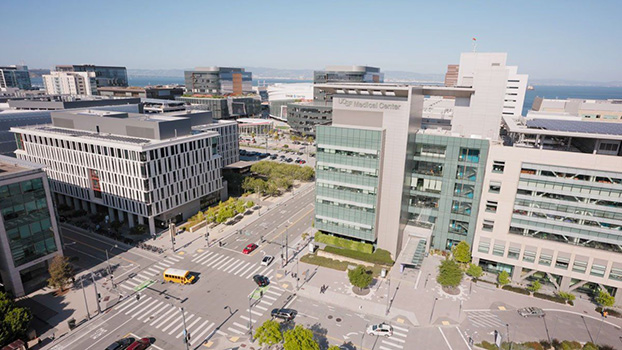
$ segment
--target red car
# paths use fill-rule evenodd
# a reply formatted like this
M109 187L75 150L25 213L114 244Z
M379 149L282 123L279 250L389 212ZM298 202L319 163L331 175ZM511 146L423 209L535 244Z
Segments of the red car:
M258 246L257 244L251 243L246 246L243 251L243 254L249 254L255 250Z
M137 340L129 346L126 350L144 350L148 348L151 344L151 342L149 338L143 338L138 340Z

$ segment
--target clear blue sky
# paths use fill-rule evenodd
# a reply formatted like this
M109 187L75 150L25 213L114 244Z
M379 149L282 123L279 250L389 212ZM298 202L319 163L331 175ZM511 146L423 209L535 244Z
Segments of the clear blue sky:
M440 1L320 1L246 1L126 0L120 1L2 0L0 30L4 38L0 47L0 64L26 63L32 68L48 68L54 65L88 63L154 69L182 68L216 65L317 69L329 64L359 64L379 66L384 70L400 70L423 73L444 73L447 64L458 63L460 52L472 50L472 37L477 37L478 51L508 52L510 64L519 65L519 71L537 79L549 78L598 81L622 81L622 27L620 20L622 1L527 0L507 1L450 0Z

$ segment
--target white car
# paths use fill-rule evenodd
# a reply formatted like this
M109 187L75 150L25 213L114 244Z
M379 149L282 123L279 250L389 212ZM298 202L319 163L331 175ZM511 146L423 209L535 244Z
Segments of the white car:
M384 323L379 323L381 324L371 325L367 328L367 333L368 335L377 336L383 336L388 337L392 336L393 332L393 328L391 325Z
M263 266L267 266L271 264L271 263L274 259L274 257L270 255L265 255L267 256L264 256L261 262L262 267Z

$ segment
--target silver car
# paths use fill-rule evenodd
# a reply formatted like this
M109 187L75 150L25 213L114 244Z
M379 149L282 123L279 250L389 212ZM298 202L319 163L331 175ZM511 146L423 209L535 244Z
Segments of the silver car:
M534 307L527 307L519 309L518 310L519 315L520 315L524 317L543 317L545 316L545 312L540 308Z

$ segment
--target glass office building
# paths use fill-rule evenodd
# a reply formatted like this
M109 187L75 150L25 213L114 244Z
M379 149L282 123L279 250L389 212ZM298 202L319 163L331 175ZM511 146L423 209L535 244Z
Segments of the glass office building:
M376 210L379 185L379 173L381 160L382 138L382 131L332 126L318 126L317 142L316 207L316 229L368 242L376 242Z
M58 234L46 175L43 171L41 166L12 158L1 156L0 161L0 243L3 250L0 273L5 289L18 297L44 286L48 277L48 261L60 252L60 240Z

